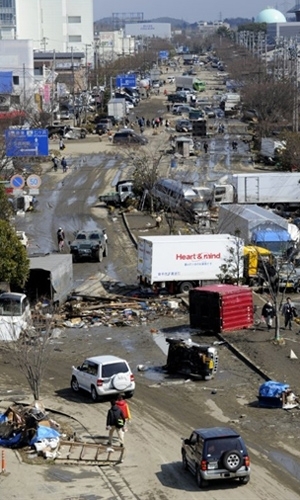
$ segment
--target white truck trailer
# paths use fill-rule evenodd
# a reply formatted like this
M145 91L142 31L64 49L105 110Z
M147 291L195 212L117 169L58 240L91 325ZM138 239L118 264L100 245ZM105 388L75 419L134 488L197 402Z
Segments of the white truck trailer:
M113 98L109 100L108 105L108 116L112 116L117 120L122 120L126 115L126 100L122 98Z
M242 257L243 249L243 242L240 238L226 234L208 235L181 235L159 236L140 237L138 243L138 262L137 267L139 283L157 290L166 288L169 293L186 293L194 287L209 284L219 283L219 277L222 273L221 266L229 262L232 248L238 249ZM243 276L243 261L241 257L239 275Z
M213 190L213 202L217 204L224 203L251 204L256 204L262 206L266 206L281 211L300 207L300 172L269 172L267 173L255 173L249 174L247 173L235 174L228 176L224 184L215 184Z

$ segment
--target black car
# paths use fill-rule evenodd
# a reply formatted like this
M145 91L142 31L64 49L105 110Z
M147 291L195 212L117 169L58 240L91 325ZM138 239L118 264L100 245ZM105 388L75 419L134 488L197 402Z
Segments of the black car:
M250 460L246 446L241 436L234 429L226 427L213 427L211 428L200 428L193 431L188 439L182 439L182 445L181 452L183 468L192 472L196 476L196 480L199 488L205 487L209 481L216 480L230 480L237 479L243 484L247 484L250 479Z
M123 144L128 145L133 144L140 145L144 145L148 143L148 139L144 136L136 133L133 129L122 129L114 134L113 139L113 144Z
M193 130L193 126L191 121L187 119L179 119L181 120L177 120L176 123L175 128L177 132L192 132Z
M74 263L81 259L87 259L95 260L101 262L103 258L108 256L108 252L107 237L106 233L104 229L96 229L92 231L79 231L76 236L75 240L73 242L69 242L70 248L70 252L72 255L73 261Z
M177 102L186 103L187 101L187 96L179 93L174 93L176 94L168 94L167 97L168 102L173 102L173 103Z

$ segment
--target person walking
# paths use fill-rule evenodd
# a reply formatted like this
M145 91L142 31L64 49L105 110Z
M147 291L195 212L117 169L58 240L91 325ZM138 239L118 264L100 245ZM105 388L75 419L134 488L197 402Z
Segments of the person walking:
M291 329L292 331L292 320L295 315L296 315L296 311L295 307L291 301L290 297L287 297L286 301L282 308L282 314L284 317L284 328L287 328L288 325L290 331Z
M65 146L62 137L59 141L59 148L60 150L64 150L65 148Z
M269 301L265 303L262 309L262 316L267 326L267 328L269 331L272 327L273 318L275 314L275 311L273 306L271 300L267 300Z
M67 162L64 156L61 161L61 165L62 167L63 173L66 173L67 171Z
M203 147L205 154L208 152L208 143L205 141L203 145Z
M129 406L127 402L122 394L119 394L117 399L116 404L123 414L125 419L125 423L124 430L127 430L127 423L131 421L131 414Z
M120 442L120 446L124 446L124 435L125 417L121 409L117 406L115 398L111 402L111 408L108 410L106 422L106 430L109 430L109 436L107 444L112 445L112 441L114 432L116 431L118 435Z

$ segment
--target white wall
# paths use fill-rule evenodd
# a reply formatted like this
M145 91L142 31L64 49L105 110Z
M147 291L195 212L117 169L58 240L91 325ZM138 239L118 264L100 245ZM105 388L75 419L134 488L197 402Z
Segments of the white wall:
M19 85L14 85L14 90L17 94L21 93L25 84L26 90L32 89L34 85L34 73L33 66L34 68L33 55L33 42L30 40L0 40L0 65L1 71L12 71L14 76L19 76Z

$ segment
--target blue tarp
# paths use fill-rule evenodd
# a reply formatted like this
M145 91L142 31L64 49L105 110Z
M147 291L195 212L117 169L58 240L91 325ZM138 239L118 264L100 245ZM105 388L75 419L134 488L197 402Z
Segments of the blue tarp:
M0 71L0 94L11 94L13 91L13 72L9 71Z
M35 443L44 439L58 438L60 437L60 433L54 429L49 427L43 426L38 426L36 433L36 434L29 443L29 445L33 445Z
M273 381L267 381L260 386L259 391L259 396L262 397L280 397L282 393L283 392L290 388L289 384Z

